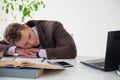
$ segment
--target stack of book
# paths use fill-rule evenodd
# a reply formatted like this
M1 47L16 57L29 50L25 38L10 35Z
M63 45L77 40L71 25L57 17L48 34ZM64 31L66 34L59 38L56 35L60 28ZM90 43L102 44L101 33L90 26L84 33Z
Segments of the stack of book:
M18 68L10 67L6 67L4 68L0 68L0 77L10 77L23 78L33 78L33 79L37 78L41 75L43 74L44 70L43 69L35 68Z
M34 78L34 79L39 77L39 76L43 74L45 68L46 69L56 69L63 70L65 69L61 66L48 64L42 63L38 63L32 59L33 60L30 59L24 60L24 58L21 58L21 60L19 59L14 60L16 59L13 60L0 60L0 77L10 77L25 78Z

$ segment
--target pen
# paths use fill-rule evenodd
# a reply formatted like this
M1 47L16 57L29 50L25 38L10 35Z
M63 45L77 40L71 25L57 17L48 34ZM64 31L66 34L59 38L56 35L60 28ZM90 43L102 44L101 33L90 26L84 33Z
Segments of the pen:
M55 64L49 61L46 62L53 65L55 65Z
M44 58L40 61L42 62L46 59Z

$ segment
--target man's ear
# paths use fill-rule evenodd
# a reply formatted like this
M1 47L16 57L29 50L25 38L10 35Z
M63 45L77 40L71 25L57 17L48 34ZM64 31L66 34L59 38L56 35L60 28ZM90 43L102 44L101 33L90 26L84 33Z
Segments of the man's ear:
M27 26L29 25L24 24L24 26L26 29L31 27Z

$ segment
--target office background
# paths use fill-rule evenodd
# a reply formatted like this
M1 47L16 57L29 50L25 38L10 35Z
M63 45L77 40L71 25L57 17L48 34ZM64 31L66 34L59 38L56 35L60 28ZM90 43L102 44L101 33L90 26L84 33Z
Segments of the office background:
M46 6L45 10L41 8L33 17L33 19L52 20L56 20L61 22L64 26L67 31L71 34L72 34L76 44L77 48L77 54L80 56L95 56L104 57L105 53L107 36L107 32L113 30L120 30L120 0L42 0L45 2ZM0 19L4 18L8 18L8 21L0 21L0 35L1 37L3 33L5 28L8 24L12 22L11 17L8 15L3 15L5 14L1 9L0 12ZM17 17L18 21L18 22L22 22L19 20L19 16ZM20 14L16 13L14 14L18 15Z

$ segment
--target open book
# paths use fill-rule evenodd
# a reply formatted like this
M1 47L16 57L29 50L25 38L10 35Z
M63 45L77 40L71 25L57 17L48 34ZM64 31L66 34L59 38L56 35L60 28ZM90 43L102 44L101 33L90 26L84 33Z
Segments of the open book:
M0 67L19 67L17 68L23 67L36 68L49 69L65 69L61 66L48 64L46 63L37 63L34 58L34 61L33 59L29 59L28 57L28 59L22 58L18 58L17 60L17 58L13 60L3 60L5 59L1 60L0 61ZM38 59L37 58L37 60L38 60Z

